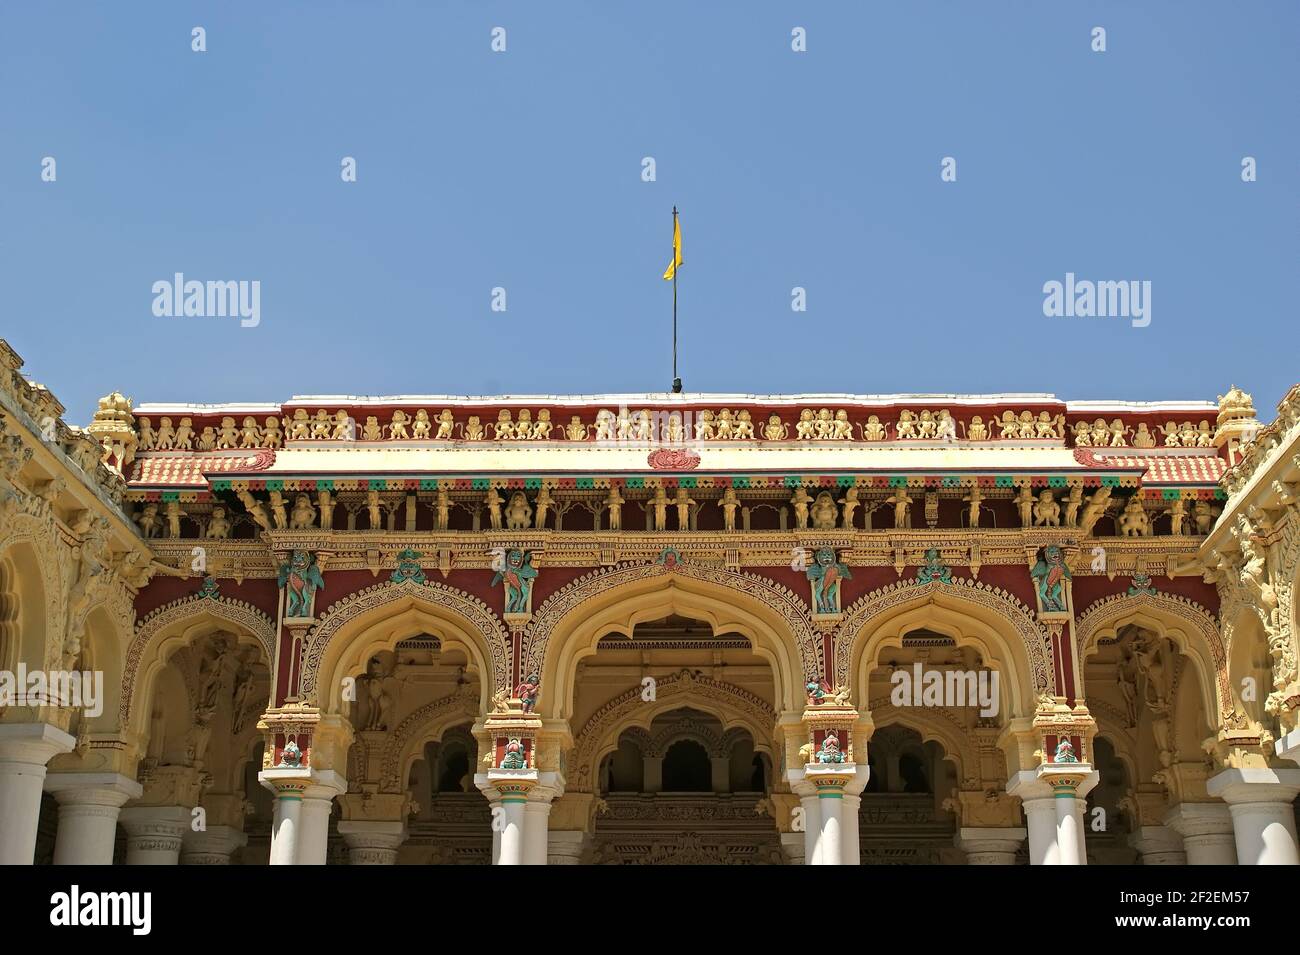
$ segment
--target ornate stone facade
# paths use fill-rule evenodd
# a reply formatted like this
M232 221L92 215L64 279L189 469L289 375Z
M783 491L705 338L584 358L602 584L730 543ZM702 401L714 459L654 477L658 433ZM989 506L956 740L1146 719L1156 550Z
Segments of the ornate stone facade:
M4 816L26 821L0 834L0 861L112 862L119 824L130 863L595 864L1297 862L1292 803L1300 787L1295 597L1300 554L1300 388L1261 427L1248 396L1234 388L1217 403L1080 405L1043 395L896 399L657 395L531 399L300 399L269 406L136 405L116 392L105 397L85 430L65 424L56 398L20 374L20 359L0 343L0 661L10 696L0 711L0 756L41 776L59 815L42 826L39 794L0 779ZM1098 807L1110 822L1099 832L1078 823Z

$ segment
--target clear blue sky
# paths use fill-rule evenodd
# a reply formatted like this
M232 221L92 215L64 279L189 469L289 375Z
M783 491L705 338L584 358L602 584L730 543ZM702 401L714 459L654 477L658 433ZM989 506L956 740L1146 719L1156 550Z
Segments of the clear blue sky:
M1176 2L677 2L147 2L6 2L0 8L0 330L82 423L99 395L118 388L140 401L286 400L293 393L559 393L664 390L669 386L671 284L663 282L674 202L682 209L686 262L680 277L682 373L688 391L1051 391L1067 398L1212 399L1234 382L1254 393L1263 418L1300 373L1296 344L1300 190L1300 5L1291 0ZM180 271L189 278L261 281L261 324L153 316L151 284ZM1044 318L1042 285L1069 272L1088 279L1152 281L1152 321ZM357 158L358 183L340 180L341 157ZM957 158L958 182L940 182L942 157ZM1258 159L1258 182L1241 182L1242 157ZM208 52L191 52L191 27L206 28ZM42 157L56 157L58 182L41 182ZM807 288L807 312L790 310L792 286ZM1092 27L1107 29L1107 53L1090 50ZM793 27L807 28L807 53L791 52ZM492 27L506 28L507 52L491 52ZM494 286L507 289L507 312L490 311ZM656 158L657 182L641 181L644 156Z

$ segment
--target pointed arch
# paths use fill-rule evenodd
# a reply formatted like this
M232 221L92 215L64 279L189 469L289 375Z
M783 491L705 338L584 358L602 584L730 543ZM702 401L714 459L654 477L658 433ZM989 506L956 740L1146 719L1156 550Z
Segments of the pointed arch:
M0 531L0 668L13 672L20 660L34 668L50 668L60 648L65 599L56 552L53 521L42 521L31 515L21 513L14 516L7 527Z
M176 649L212 632L229 630L245 642L258 644L268 669L272 668L275 655L275 625L269 616L250 603L228 598L191 595L160 606L140 622L128 648L123 666L118 717L122 731L144 738L148 715L138 701L149 699L158 673Z
M631 635L636 624L676 613L709 623L715 633L736 632L748 638L755 652L772 664L778 704L786 710L801 710L806 675L823 673L821 643L813 626L808 605L790 590L758 575L678 562L673 568L662 564L625 565L582 576L547 599L524 632L521 651L522 672L541 675L544 716L566 719L573 707L573 678L578 660L594 652L597 640L611 631Z
M923 741L936 741L942 746L947 757L957 764L962 788L977 788L981 781L981 767L977 745L973 742L965 725L949 710L943 708L921 707L904 708L892 706L887 695L869 701L873 731L892 725L902 726L917 732ZM868 738L866 751L870 752L870 739Z
M738 726L749 732L757 752L774 755L770 741L777 714L773 708L760 697L738 686L699 675L689 669L657 681L655 701L643 700L640 686L634 687L609 700L591 716L576 735L570 790L577 792L591 792L601 760L617 748L619 738L627 729L636 728L645 731L649 740L649 727L658 716L687 706L717 717L722 724L724 733Z
M1206 721L1212 725L1223 725L1222 721L1232 708L1226 653L1216 618L1201 605L1185 598L1158 593L1135 595L1118 594L1096 601L1078 618L1074 629L1077 653L1080 663L1095 652L1101 638L1118 638L1118 631L1129 625L1138 625L1170 639L1181 652L1192 660L1198 674ZM1080 672L1080 694L1086 698L1085 674Z
M342 712L343 677L355 674L374 653L391 648L399 640L427 632L439 636L445 647L449 642L462 646L480 675L480 710L485 713L493 691L510 688L509 635L498 617L481 600L455 588L431 581L421 584L410 580L399 583L389 582L363 589L331 605L307 636L303 651L302 695L313 700L326 712Z
M1032 611L1010 592L956 576L951 583L935 581L925 584L900 582L864 595L848 609L838 634L835 651L835 678L837 687L849 686L858 697L883 646L901 646L904 633L923 626L954 638L958 644L975 645L986 665L1002 672L1010 699L1010 716L1031 715L1038 695L1054 689L1054 673L1049 633L1033 619Z

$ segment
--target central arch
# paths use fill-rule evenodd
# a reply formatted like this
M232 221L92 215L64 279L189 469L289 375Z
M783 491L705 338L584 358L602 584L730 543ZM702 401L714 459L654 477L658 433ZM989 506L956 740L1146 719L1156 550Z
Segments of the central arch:
M1050 636L1032 617L1030 609L1008 592L956 577L951 584L936 581L926 584L898 583L859 598L847 611L835 652L835 677L837 686L850 686L859 707L868 701L860 699L881 650L887 646L901 647L904 634L925 627L954 639L958 645L971 645L978 650L986 665L1001 671L1009 697L1009 716L1031 716L1039 694L1053 692L1054 682Z
M767 660L774 676L778 709L801 712L806 674L823 673L820 648L807 606L792 591L754 575L678 563L672 569L664 565L634 565L584 576L546 600L523 637L524 672L540 674L543 689L540 712L546 718L569 719L574 708L574 678L579 660L596 652L597 641L609 633L631 636L637 624L677 614L707 623L715 634L738 633L748 639L755 653Z

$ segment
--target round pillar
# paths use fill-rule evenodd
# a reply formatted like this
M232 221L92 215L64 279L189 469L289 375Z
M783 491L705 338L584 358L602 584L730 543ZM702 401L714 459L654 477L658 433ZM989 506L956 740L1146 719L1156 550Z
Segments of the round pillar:
M400 821L341 821L337 828L348 848L349 865L395 865L400 847L408 835L405 823Z
M140 806L122 810L119 817L127 836L126 865L178 865L183 835L188 831L193 817L190 809L182 806Z
M59 805L57 833L53 860L55 865L112 865L118 819L122 807L128 800L142 796L142 785L118 773L56 773L45 778L45 789L53 794Z
M1241 865L1299 865L1300 861L1294 817L1293 802L1300 789L1300 769L1251 768L1227 770L1211 778L1206 785L1210 795L1218 795L1228 803L1232 819L1238 860Z
M33 863L41 801L47 763L54 755L71 751L75 743L74 737L46 723L15 723L0 725L0 865L29 865Z
M966 853L968 865L1010 865L1015 864L1016 855L1027 834L1027 830L1023 828L1005 827L968 827L960 829L955 841L956 845Z
M519 784L497 783L497 787L501 792L501 805L503 817L500 833L500 845L497 865L524 865L525 839L525 816L528 787Z
M534 799L527 802L525 806L525 834L524 865L548 865L548 835L549 817L551 806L550 800Z

